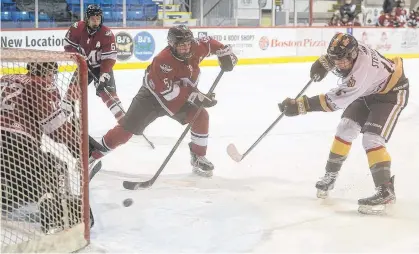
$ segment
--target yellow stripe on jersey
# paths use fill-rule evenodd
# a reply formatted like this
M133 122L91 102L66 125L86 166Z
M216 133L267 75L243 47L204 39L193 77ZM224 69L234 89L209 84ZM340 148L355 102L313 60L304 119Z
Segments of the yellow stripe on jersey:
M320 94L319 97L320 104L324 111L329 112L334 111L332 110L331 110L327 103L326 98L324 94Z
M338 137L335 137L335 138L332 145L331 150L332 153L342 156L347 156L349 153L351 147L351 143L344 140Z
M376 148L368 150L367 153L368 161L370 169L373 165L374 165L378 163L385 162L390 162L391 160L391 158L387 151L385 147L381 146Z
M395 64L395 68L393 73L384 90L378 93L380 94L384 94L388 93L391 89L393 89L396 84L397 84L403 73L403 63L401 58L399 57L397 57L392 59L392 60Z

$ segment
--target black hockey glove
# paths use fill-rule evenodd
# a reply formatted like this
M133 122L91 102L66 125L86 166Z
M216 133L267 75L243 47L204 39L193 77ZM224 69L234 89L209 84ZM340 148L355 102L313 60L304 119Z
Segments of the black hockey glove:
M308 102L308 97L304 95L303 96L297 99L286 98L282 103L278 104L280 111L284 113L287 116L295 116L303 114L306 114L310 109Z
M115 87L112 81L112 77L110 73L101 73L99 79L99 83L94 85L96 86L96 94L98 95L106 89L109 93L115 92Z
M204 95L200 92L192 92L189 97L188 100L189 103L196 106L196 107L200 107L201 105L205 108L209 108L214 106L217 104L217 100L215 98L215 93L210 94L209 96L205 95Z
M223 71L227 72L232 71L238 60L235 54L233 53L232 48L230 45L226 45L223 49L220 49L216 51L216 55L217 55L220 66Z
M310 78L313 79L314 82L318 82L325 78L330 70L332 70L332 66L330 62L328 61L327 57L323 55L319 59L315 61L311 67L310 74Z

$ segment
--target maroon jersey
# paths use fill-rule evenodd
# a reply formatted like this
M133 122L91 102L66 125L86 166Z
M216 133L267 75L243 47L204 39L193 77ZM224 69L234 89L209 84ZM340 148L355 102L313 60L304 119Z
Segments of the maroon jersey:
M0 106L1 113L0 116L0 128L3 130L24 135L36 142L40 141L43 133L48 134L52 134L67 122L67 117L60 107L60 94L57 88L53 85L38 77L19 74L17 75L6 75L0 78L1 96L2 100Z
M94 33L90 34L87 30L87 25L85 21L80 21L73 24L66 33L64 47L66 52L76 52L87 56L90 65L94 68L100 68L100 72L102 73L111 71L116 61L117 54L115 42L115 38L111 30L107 27L103 25Z
M205 36L192 44L191 49L193 56L184 62L177 59L173 56L169 47L167 47L160 52L153 60L151 64L147 69L145 79L145 86L149 89L169 115L175 115L188 99L189 95L193 92L193 87L197 86L200 73L200 69L199 64L204 58L213 54L219 49L223 48L225 46L218 41Z

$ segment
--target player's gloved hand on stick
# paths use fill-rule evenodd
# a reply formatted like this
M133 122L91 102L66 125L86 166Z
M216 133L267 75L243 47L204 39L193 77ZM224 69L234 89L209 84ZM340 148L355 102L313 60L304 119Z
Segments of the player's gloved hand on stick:
M226 45L223 49L220 49L216 51L216 55L217 55L220 66L223 71L227 72L232 71L238 60L235 54L233 53L232 48L230 45Z
M217 104L217 100L215 98L215 93L211 93L210 95L205 95L205 97L202 93L198 92L192 92L189 97L188 100L188 102L199 107L202 105L205 108L209 108L214 106Z
M114 87L111 82L111 75L108 73L101 73L99 78L99 82L96 87L97 96L98 95L106 89L110 93L116 92Z
M334 69L333 68L331 64L328 60L326 56L322 56L312 64L310 72L310 78L313 79L314 82L318 82L325 78L330 70Z
M306 114L309 109L308 97L304 95L304 96L301 97L297 99L286 98L282 103L278 104L280 111L284 113L287 116L295 116L303 114Z

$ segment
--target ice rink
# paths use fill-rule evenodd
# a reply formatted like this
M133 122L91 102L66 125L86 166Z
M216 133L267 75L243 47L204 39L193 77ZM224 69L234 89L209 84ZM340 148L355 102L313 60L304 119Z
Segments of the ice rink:
M92 181L90 199L96 222L91 234L92 247L98 252L177 253L276 253L318 252L419 253L419 192L417 188L419 180L419 60L406 60L404 62L406 75L410 80L410 99L387 146L392 159L392 174L396 175L395 183L397 202L388 216L368 216L357 213L357 200L374 194L374 187L360 135L356 141L328 200L322 201L316 198L315 182L324 174L324 168L342 111L330 113L314 113L291 118L283 118L262 142L240 163L233 162L226 153L227 144L234 143L242 153L253 143L280 114L277 104L285 98L296 96L308 81L311 63L250 66L237 66L233 72L225 73L215 91L219 104L210 110L210 137L207 157L216 167L211 180L192 175L188 145L189 133L152 188L144 190L129 191L122 188L122 180L147 180L155 173L186 126L182 126L167 117L158 119L146 129L145 134L156 146L155 150L151 149L141 136L135 137L127 144L117 149L103 159L103 169ZM91 86L89 92L89 134L99 139L116 122ZM144 70L123 70L115 73L118 93L126 110L141 85ZM312 83L306 94L312 96L335 87L337 78L330 74L322 83ZM205 93L219 72L219 67L203 67L199 87ZM135 204L125 208L121 202L126 198L132 198Z

